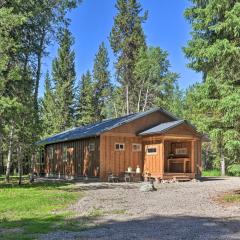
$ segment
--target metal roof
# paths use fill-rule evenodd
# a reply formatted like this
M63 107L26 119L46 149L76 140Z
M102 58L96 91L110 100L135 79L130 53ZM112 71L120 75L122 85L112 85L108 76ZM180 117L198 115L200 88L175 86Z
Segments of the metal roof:
M139 133L139 135L149 135L158 133L162 133L168 131L168 130L173 128L181 124L187 122L184 120L176 120L178 121L174 121L162 123L154 127Z
M43 139L36 143L38 145L45 145L59 142L63 142L73 140L97 136L106 131L108 131L119 126L140 118L157 111L163 112L174 120L178 119L170 113L165 110L161 108L154 108L144 112L134 113L132 114L113 119L109 119L93 124L80 127L78 127L65 131L55 135L48 138Z

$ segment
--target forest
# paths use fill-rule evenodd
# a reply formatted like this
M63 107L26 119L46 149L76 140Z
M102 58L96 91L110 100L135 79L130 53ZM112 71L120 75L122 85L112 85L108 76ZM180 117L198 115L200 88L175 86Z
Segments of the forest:
M73 49L74 39L69 28L70 20L67 16L70 11L81 6L81 0L0 0L0 7L0 175L4 175L7 182L12 174L19 174L21 184L21 175L33 172L33 165L37 158L38 147L35 143L40 139L77 126L85 125L108 118L113 118L135 112L145 111L153 107L162 107L180 117L188 120L196 126L200 132L206 133L212 141L203 145L204 169L219 169L223 175L227 174L240 176L240 65L240 2L236 0L191 0L191 6L185 10L184 17L192 26L191 39L183 46L183 52L188 60L188 67L203 74L202 81L191 86L186 90L182 90L178 83L179 73L170 71L169 53L160 46L148 46L146 41L147 37L142 26L147 21L151 12L144 10L138 0L116 0L115 8L117 13L114 18L112 29L105 41L99 43L99 48L93 60L93 68L85 72L78 80L76 76L76 66L75 53ZM58 42L58 51L52 62L51 70L44 77L45 81L43 97L39 97L39 87L40 81L43 76L43 58L48 56L48 46ZM114 55L114 76L111 76L109 54L105 44L108 40Z

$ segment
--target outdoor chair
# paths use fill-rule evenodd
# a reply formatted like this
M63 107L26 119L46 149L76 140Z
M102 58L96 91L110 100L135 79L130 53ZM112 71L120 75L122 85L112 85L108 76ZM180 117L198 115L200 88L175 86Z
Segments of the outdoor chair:
M109 173L108 178L108 182L119 182L119 177L113 174L114 173Z

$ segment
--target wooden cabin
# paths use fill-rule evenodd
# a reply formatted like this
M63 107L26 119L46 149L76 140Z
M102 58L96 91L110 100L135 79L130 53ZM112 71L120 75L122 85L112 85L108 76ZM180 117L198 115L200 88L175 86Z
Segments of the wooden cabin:
M195 127L188 122L177 118L168 112L161 108L156 108L145 112L136 113L114 119L109 119L95 124L74 128L42 140L38 142L38 145L42 145L44 149L43 157L41 161L38 165L38 171L43 171L46 177L71 178L79 178L84 176L100 178L101 181L106 181L109 173L119 175L123 173L130 167L134 170L138 167L142 175L147 174L154 178L167 179L178 177L187 177L191 179L201 176L201 147L204 137L197 131Z

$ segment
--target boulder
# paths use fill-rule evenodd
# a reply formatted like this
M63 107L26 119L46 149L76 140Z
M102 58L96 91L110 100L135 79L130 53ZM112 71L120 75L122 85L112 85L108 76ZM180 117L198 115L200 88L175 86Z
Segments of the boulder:
M149 182L148 183L144 183L144 184L140 186L139 190L142 192L147 192L156 191L156 188L155 188L153 183Z

